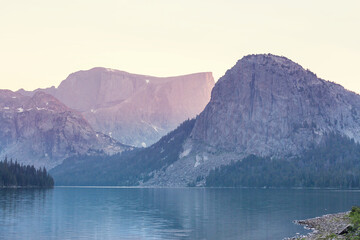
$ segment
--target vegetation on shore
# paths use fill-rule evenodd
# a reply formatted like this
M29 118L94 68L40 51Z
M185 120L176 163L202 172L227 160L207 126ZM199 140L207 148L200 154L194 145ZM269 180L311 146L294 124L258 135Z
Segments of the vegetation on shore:
M295 221L297 223L305 226L315 231L305 236L299 236L288 239L291 240L333 240L337 239L354 240L360 240L360 207L356 206L353 206L350 212L340 213L334 214L330 214L310 219Z
M41 187L45 188L54 186L54 181L52 177L48 174L45 168L41 168L37 169L33 166L29 165L22 165L17 162L9 161L5 157L4 161L0 161L0 187Z
M288 158L276 159L267 158L251 155L240 161L238 161L226 166L222 166L211 171L206 178L206 186L211 187L308 187L331 188L360 188L360 144L354 142L354 140L335 134L330 134L324 142L318 146L311 148L300 156Z
M346 239L353 240L360 240L360 207L356 206L353 206L351 212L349 213L349 217L352 224L353 225L348 228L348 232L346 236Z

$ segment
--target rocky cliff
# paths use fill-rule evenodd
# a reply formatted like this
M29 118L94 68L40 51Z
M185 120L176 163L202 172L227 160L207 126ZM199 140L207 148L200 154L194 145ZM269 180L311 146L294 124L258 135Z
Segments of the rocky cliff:
M286 58L272 55L250 55L242 59L220 79L213 90L210 102L198 118L191 136L194 140L198 140L214 146L233 151L252 153L260 155L292 154L303 151L309 144L318 143L326 132L337 132L360 141L360 97L355 93L345 90L342 86L320 79L313 73L304 69L299 65Z
M360 96L345 89L340 85L318 78L315 74L286 58L270 55L249 55L238 61L216 84L212 91L211 100L204 110L197 118L193 129L189 137L183 144L183 151L179 156L179 160L148 182L149 185L185 185L199 176L203 177L207 175L210 169L236 161L250 154L261 156L281 157L298 155L310 147L321 143L327 133L337 133L355 140L356 142L360 142Z
M26 96L7 90L0 90L0 158L7 156L22 163L33 164L36 166L44 166L50 168L61 163L64 158L78 154L87 154L103 152L111 154L130 148L120 144L108 136L95 132L86 120L77 112L67 107L51 95L41 92L35 93L32 97Z
M201 112L209 101L211 90L215 84L211 73L199 73L175 77L169 77L163 78L133 74L117 70L102 68L94 68L87 71L80 71L72 74L58 86L41 90L53 95L69 107L81 112L96 131L100 131L111 136L120 142L136 146L148 146L158 140L164 135L175 128L186 119L194 117ZM20 90L22 94L31 95L34 93Z

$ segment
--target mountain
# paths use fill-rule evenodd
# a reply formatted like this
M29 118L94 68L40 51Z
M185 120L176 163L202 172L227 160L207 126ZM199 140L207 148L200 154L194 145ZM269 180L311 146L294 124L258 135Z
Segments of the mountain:
M164 162L161 167L143 170L142 180L136 182L143 185L170 186L205 185L210 171L221 166L231 165L243 159L247 159L243 165L233 165L237 168L253 169L251 158L256 160L261 165L263 160L267 163L263 165L273 168L280 163L289 162L296 160L297 168L309 164L309 158L313 167L320 172L327 169L333 162L335 166L342 166L346 168L343 172L352 176L345 175L341 177L351 179L358 174L351 171L351 165L360 150L357 144L360 139L360 96L345 89L340 85L318 78L315 74L286 58L269 54L248 55L237 62L216 84L212 91L211 100L192 125L185 130L183 125L166 137L170 138L178 132L185 132L184 136L177 143L177 147L172 146L177 153L171 155L171 163L162 159L168 159L161 152L168 147L171 142L161 139L156 145L157 151L144 150L134 155L131 159L135 159L142 154L147 153L148 166L154 166L150 163ZM330 150L329 146L338 150L338 154L333 154L337 158L330 160L328 154L319 154ZM231 171L225 169L218 174L212 173L211 182L222 182L215 179ZM86 161L82 164L72 165L81 170ZM117 160L120 167L123 158L118 155ZM295 169L292 164L281 169ZM340 149L353 149L350 154ZM100 168L105 167L107 161L102 161ZM306 176L305 172L297 172L301 177ZM305 179L300 179L299 182L305 182ZM349 144L356 144L349 148ZM278 158L284 162L277 162ZM335 141L335 144L327 144ZM66 178L66 174L60 177ZM262 174L268 172L264 170Z
M177 160L182 149L182 145L189 136L196 120L192 119L184 122L176 129L161 138L158 142L147 148L138 148L131 151L125 151L121 153L110 156L103 155L97 156L96 155L90 156L85 155L81 156L74 156L67 159L60 165L52 169L50 172L55 179L56 185L85 185L83 186L99 185L104 186L109 185L114 186L118 185L125 186L138 185L146 181L173 164Z
M94 131L87 121L83 118L81 114L67 107L51 95L41 92L37 92L31 97L7 90L0 90L0 158L7 156L22 163L51 168L61 163L67 157L79 154L103 153L113 154L130 148L129 147L118 143L108 136Z
M109 135L122 143L141 147L148 146L157 141L164 135L175 128L186 119L193 118L202 111L210 99L210 94L215 82L211 73L199 73L181 76L164 78L133 74L117 70L102 68L94 68L89 70L72 73L57 88L39 89L29 93L19 89L19 93L31 96L34 92L43 91L54 96L67 106L80 112L95 130Z
M184 185L200 176L205 178L211 169L237 161L251 154L261 157L281 158L285 157L289 159L293 156L300 155L312 147L318 145L324 141L327 134L336 133L359 142L360 138L360 96L345 89L340 85L318 78L314 73L304 69L298 64L284 57L260 54L246 56L237 62L216 84L212 91L211 100L204 110L197 118L193 129L189 137L183 144L183 152L187 153L187 157L181 157L174 163L172 168L167 168L162 177L151 179L148 184L159 185L165 185L170 181ZM179 176L186 176L185 180L182 180Z

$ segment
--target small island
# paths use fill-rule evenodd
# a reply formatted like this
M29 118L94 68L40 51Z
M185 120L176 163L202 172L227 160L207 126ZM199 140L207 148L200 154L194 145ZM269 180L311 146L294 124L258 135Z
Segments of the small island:
M330 240L335 239L360 240L360 207L354 206L350 212L341 213L333 214L329 214L319 217L303 220L298 220L294 222L301 225L303 225L309 229L314 230L306 236L298 236L289 239L292 240L315 240L326 239Z
M17 161L13 162L12 160L8 161L6 157L3 161L0 161L0 188L6 188L11 187L18 188L16 187L35 188L50 188L54 186L54 181L52 177L47 173L46 167L36 169L33 165L27 165L19 164Z

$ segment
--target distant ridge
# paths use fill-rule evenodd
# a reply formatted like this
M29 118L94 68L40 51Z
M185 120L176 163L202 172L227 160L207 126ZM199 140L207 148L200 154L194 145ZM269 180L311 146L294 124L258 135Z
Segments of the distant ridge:
M22 163L51 168L59 164L67 157L79 154L97 154L101 152L111 154L123 151L131 148L117 142L108 136L98 132L95 132L81 114L67 107L58 100L52 96L43 92L37 92L31 97L7 90L0 90L0 158L9 157Z
M82 113L95 130L109 135L123 143L141 147L151 145L186 119L194 117L202 111L210 99L211 91L214 85L214 79L210 72L192 74L173 77L156 77L129 73L124 71L97 67L89 70L72 73L57 88L53 87L45 89L40 89L30 92L19 89L19 93L30 96L39 91L43 91L57 98L67 106Z

